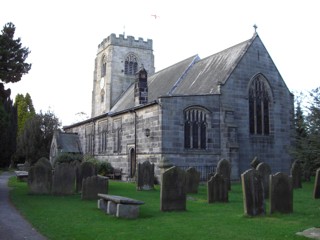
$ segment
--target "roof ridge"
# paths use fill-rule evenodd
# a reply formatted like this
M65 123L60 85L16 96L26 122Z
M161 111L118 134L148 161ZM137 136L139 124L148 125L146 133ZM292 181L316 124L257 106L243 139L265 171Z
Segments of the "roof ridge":
M191 62L179 78L173 86L169 91L167 94L167 95L171 96L172 94L175 90L179 84L183 79L195 63L199 60L200 60L200 57L197 55L196 54Z

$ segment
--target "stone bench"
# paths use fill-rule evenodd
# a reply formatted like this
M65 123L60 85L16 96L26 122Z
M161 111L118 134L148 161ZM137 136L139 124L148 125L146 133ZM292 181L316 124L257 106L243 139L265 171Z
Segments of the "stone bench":
M26 171L15 171L15 173L17 177L18 180L23 181L27 181L28 177L28 172Z
M144 204L144 202L137 200L120 196L119 196L104 194L99 193L98 196L98 208L105 211L107 214L122 218L128 218L133 219L138 218L140 205Z

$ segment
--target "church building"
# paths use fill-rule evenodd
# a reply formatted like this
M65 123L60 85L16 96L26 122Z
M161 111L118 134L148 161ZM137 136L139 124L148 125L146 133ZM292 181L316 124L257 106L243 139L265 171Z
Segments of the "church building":
M100 160L110 162L114 168L122 168L123 180L135 178L137 163L147 161L155 164L155 173L158 177L163 168L173 165L183 167L209 168L214 169L220 159L226 158L232 164L232 179L239 179L241 173L250 168L250 163L254 157L270 165L273 173L280 171L288 173L292 160L289 153L292 145L294 129L294 114L293 95L286 85L258 34L254 33L252 38L201 60L198 55L192 56L162 70L155 72L152 40L135 39L135 37L111 34L99 44L95 62L92 96L92 113L89 119L63 128L66 133L77 133L83 154L89 154Z

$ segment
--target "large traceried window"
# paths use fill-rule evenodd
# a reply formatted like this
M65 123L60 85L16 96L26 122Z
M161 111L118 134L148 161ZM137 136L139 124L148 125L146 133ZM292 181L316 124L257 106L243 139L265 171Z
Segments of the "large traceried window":
M129 54L125 60L125 68L124 73L127 75L135 75L135 74L138 70L138 64L137 57L133 54Z
M207 135L207 114L205 110L200 108L188 108L184 113L184 117L185 121L184 125L185 147L187 149L206 149Z
M271 93L269 85L267 81L263 76L264 75L259 74L253 79L249 88L249 122L250 134L263 135L269 135L270 131L270 113Z

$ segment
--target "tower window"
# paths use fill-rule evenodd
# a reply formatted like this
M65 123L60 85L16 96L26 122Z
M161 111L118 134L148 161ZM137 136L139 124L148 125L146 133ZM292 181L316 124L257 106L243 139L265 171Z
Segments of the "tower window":
M107 60L105 55L102 59L101 66L101 77L104 77L106 74L106 64Z
M184 128L185 142L185 148L188 149L206 149L207 135L207 115L205 111L201 109L197 108L193 109L189 109L185 112L184 116L185 120Z
M138 66L137 57L133 54L129 54L131 55L128 55L125 61L125 66L124 66L125 68L124 73L127 75L134 75L138 70Z
M270 115L269 117L270 101L270 93L268 83L262 75L257 75L259 76L255 77L251 83L249 90L249 122L250 134L265 135L269 135L270 129L269 123Z

